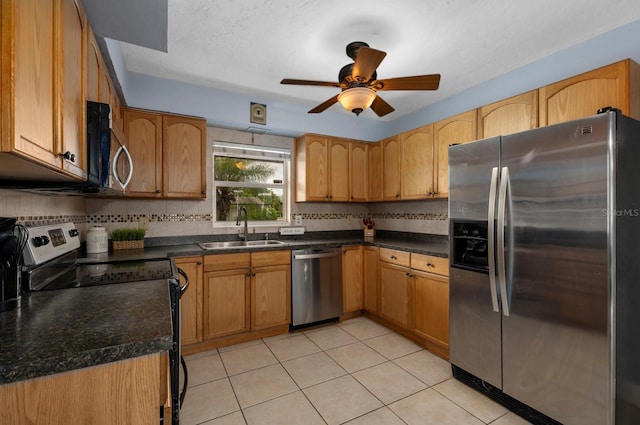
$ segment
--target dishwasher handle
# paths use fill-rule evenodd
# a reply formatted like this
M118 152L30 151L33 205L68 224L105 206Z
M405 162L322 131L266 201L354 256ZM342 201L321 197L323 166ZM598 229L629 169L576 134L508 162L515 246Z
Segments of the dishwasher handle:
M340 251L336 251L332 252L317 253L307 254L294 254L293 257L294 260L299 260L314 259L325 258L334 257L340 255Z

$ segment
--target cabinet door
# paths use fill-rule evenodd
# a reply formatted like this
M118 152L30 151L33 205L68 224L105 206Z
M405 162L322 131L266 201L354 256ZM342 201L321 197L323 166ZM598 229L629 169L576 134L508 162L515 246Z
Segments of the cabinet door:
M535 128L538 126L538 90L534 90L478 108L478 139L511 134Z
M362 246L347 246L342 248L342 270L343 292L343 312L351 312L363 310L363 253Z
M640 112L640 98L637 94L640 71L638 64L627 59L622 61L554 83L539 89L539 96L540 126L550 125L593 115L601 108L610 106L620 109L622 113L637 119Z
M447 278L432 274L414 271L414 305L415 317L414 332L443 348L448 350L449 342L449 290Z
M251 289L251 330L258 330L281 325L289 325L291 318L291 302L290 265L279 265L281 266L265 267L256 268L252 270Z
M379 273L380 271L380 315L384 318L406 329L411 329L411 307L410 303L411 297L411 284L412 280L409 276L409 269L386 263L380 262Z
M127 147L133 160L133 175L127 190L128 196L139 197L160 197L162 193L162 116L156 113L133 110L124 110L123 114L125 135L128 141Z
M245 332L250 330L250 271L247 269L235 270L205 273L204 286L204 340L222 336Z
M373 313L378 314L378 301L379 297L378 292L378 274L379 252L378 247L372 246L365 246L363 254L364 259L363 272L363 293L364 309Z
M61 96L59 102L61 118L60 140L61 144L60 152L69 152L74 156L73 160L62 160L62 166L64 170L86 180L87 172L86 141L84 82L83 65L86 53L85 44L86 36L85 31L86 21L85 16L75 0L62 0L60 10L62 15L61 38L61 57L62 63Z
M206 194L206 130L205 121L201 119L180 116L164 115L163 120L163 197L192 198L203 198Z
M369 186L368 201L382 201L383 197L383 164L382 143L380 142L370 143L368 147L368 162Z
M202 329L203 267L203 263L201 257L189 257L187 258L180 258L175 260L176 266L183 270L189 278L189 286L182 296L180 301L181 305L181 340L183 346L202 342ZM185 284L181 275L180 280L181 285Z
M330 175L329 179L330 185L329 200L335 202L349 202L349 144L346 140L330 140L328 149L329 157L329 169Z
M111 104L110 103L112 99L113 85L109 74L105 64L101 59L100 66L99 97L99 102ZM110 105L112 110L114 105Z
M368 179L369 175L368 168L368 143L356 142L351 141L349 144L349 164L348 168L349 172L350 194L350 201L355 202L364 202L368 200Z
M57 38L55 26L56 18L56 5L53 1L27 0L13 1L15 9L15 37L12 51L14 55L14 70L13 75L14 93L13 97L14 107L13 140L14 144L13 149L50 166L60 169L61 161L58 156L59 148L55 134L57 115L56 85L55 80L58 74L56 70L57 58L56 42Z
M466 143L477 139L477 110L470 111L445 119L434 124L434 140L436 151L436 162L437 166L436 185L436 197L443 198L448 197L448 149L450 145Z
M390 138L382 141L383 153L383 200L400 200L401 194L401 175L400 171L401 150L399 140L396 138Z
M433 142L433 125L431 124L402 134L401 137L402 144L401 153L401 199L423 199L432 196L434 191L434 165Z
M306 135L296 140L296 202L309 201L327 201L329 192L329 167L328 160L327 141L324 136L316 135Z
M86 99L96 102L100 102L100 88L99 90L101 71L101 54L95 38L95 36L89 24L87 30L87 59L86 82Z

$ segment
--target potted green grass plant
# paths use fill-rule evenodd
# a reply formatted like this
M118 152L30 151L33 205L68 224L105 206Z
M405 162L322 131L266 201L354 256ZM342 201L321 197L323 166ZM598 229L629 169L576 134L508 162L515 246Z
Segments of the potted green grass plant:
M139 249L144 248L144 238L146 233L146 229L136 228L123 228L113 230L111 233L112 244L113 250L130 249Z

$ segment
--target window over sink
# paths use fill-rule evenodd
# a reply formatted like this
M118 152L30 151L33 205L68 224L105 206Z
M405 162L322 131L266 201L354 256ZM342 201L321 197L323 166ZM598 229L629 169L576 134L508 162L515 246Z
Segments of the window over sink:
M273 225L285 223L288 216L289 194L290 150L270 147L219 142L214 142L213 151L213 175L215 199L213 207L214 215L213 226L235 226L238 214L242 206L246 209L249 222L253 225Z

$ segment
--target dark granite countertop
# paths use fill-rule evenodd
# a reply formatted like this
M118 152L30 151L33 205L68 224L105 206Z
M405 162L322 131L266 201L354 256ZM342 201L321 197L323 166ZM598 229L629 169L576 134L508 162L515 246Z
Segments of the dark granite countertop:
M109 285L30 293L22 297L21 307L0 314L0 384L4 384L169 350L172 345L172 331L169 289L166 281L147 281L125 284Z
M112 252L108 254L88 255L80 261L88 261L110 259L142 259L171 257L171 258L244 252L260 250L302 249L318 247L336 247L347 245L363 244L447 258L449 253L448 240L446 236L432 235L421 235L417 237L408 237L397 232L381 232L380 236L373 238L363 238L362 231L356 232L321 232L324 237L314 238L314 234L309 234L301 238L289 238L274 234L269 237L284 242L284 244L255 247L242 247L207 250L200 247L198 243L210 241L198 236L190 236L166 238L159 238L146 243L144 250L126 250L119 252Z
M99 286L31 293L23 296L20 308L0 314L0 384L4 384L169 350L172 343L172 335L169 290L166 282L148 281L125 284ZM257 250L299 249L364 244L448 258L448 242L446 237L429 235L412 236L395 232L380 232L378 237L364 239L361 232L320 232L299 238L286 238L273 234L269 238L284 241L285 245L213 250L204 250L197 243L212 240L208 237L152 238L143 250L126 250L94 255L89 254L81 255L80 262L166 258L175 258Z

